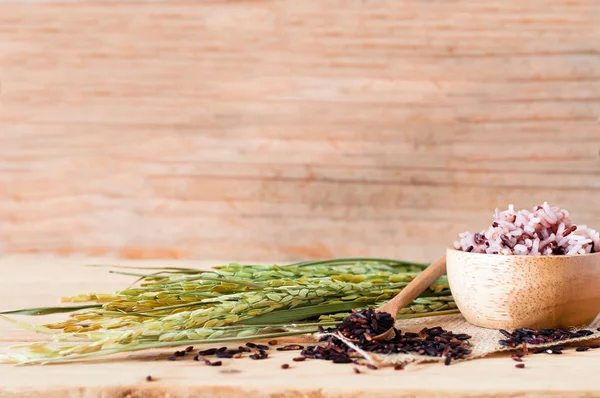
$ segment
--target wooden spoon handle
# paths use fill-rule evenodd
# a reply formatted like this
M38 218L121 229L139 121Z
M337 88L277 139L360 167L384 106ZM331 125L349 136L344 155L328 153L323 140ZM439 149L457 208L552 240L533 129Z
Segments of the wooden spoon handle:
M387 303L378 309L378 311L388 312L395 318L396 318L398 311L408 305L431 285L435 281L443 275L446 271L446 256L444 256L431 264L424 270L417 275L403 290Z

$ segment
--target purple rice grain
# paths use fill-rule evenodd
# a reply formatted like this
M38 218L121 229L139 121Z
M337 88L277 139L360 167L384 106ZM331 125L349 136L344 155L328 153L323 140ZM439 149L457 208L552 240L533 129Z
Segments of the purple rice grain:
M292 359L293 361L298 362L305 361L306 359L306 357L296 357Z
M185 350L185 352L189 352L188 353L192 351L193 351L194 347L192 346L188 346Z
M600 348L600 344L592 344L588 346L592 349L596 349Z
M212 366L222 366L222 361L216 361L214 362L213 362L209 365Z
M516 368L522 369L525 368L525 364L521 363L520 364L516 364L515 367Z
M289 369L290 367L290 365L288 364L282 364L281 367L283 369Z
M148 382L152 382L153 380L152 376L150 375L149 374L146 378L147 383Z
M589 350L590 348L586 346L581 346L576 348L576 351L581 352L583 352Z
M267 344L272 345L276 345L278 344L277 340L271 340L267 342L269 343Z
M177 357L175 356L172 356L168 357L168 360L171 361L176 361L177 359Z
M378 370L378 369L375 365L369 364L368 364L365 366L369 369L374 370Z
M359 369L355 367L353 369L354 373L359 374L361 373Z
M250 348L256 348L256 344L251 342L247 342L245 345Z

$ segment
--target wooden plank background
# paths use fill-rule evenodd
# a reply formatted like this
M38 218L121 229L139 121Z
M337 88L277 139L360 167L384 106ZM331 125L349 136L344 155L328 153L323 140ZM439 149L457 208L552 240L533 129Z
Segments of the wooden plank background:
M570 209L580 222L600 228L600 1L336 0L142 1L79 1L61 2L39 1L0 1L0 249L6 253L76 253L133 258L176 258L282 260L364 255L431 261L463 230L483 228L496 206L531 206L546 200Z

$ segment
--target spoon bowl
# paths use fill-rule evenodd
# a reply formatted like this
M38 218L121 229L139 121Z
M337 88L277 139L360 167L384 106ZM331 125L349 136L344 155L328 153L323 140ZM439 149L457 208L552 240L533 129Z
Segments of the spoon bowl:
M499 255L463 252L449 247L446 254L448 279L453 296L460 311L469 323L479 327L499 329L532 328L560 328L588 325L600 312L600 253L568 256L564 255L551 256Z
M382 306L376 309L376 312L385 312L390 314L395 322L400 309L408 305L423 292L434 282L446 272L446 258L445 256L432 263L415 277L405 288L392 299ZM372 338L382 341L391 339L396 335L393 327L384 332Z

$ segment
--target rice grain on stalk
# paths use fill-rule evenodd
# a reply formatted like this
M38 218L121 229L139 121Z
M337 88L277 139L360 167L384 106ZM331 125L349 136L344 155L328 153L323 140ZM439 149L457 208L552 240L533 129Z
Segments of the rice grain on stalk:
M5 356L7 360L20 363L38 363L79 359L122 352L196 344L237 341L254 338L269 339L317 332L317 327L337 325L352 309L373 308L393 297L405 287L426 265L383 259L337 259L333 260L299 263L286 266L266 266L231 264L206 271L187 268L169 268L151 269L152 273L141 273L140 269L114 272L139 278L138 284L112 294L100 293L82 294L64 298L63 302L90 303L71 307L53 307L21 310L6 312L15 315L40 315L73 311L67 319L42 326L34 326L35 330L53 334L53 342L44 342L27 345L29 353ZM458 312L444 276L430 286L423 294L400 312L400 317L415 317Z

